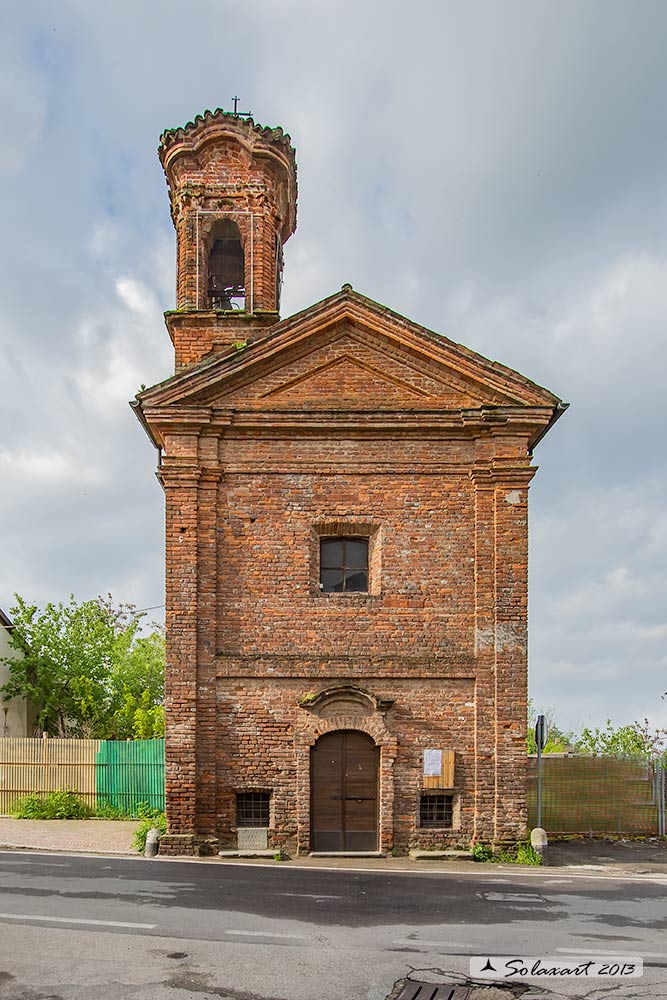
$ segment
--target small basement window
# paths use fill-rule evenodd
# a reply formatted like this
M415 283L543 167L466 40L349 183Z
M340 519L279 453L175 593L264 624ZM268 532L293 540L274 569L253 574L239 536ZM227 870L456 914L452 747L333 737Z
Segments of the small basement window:
M368 592L368 557L369 541L366 537L339 537L320 539L320 590L324 592Z
M237 816L237 827L269 827L270 792L246 792L236 794Z
M420 797L419 813L420 827L425 828L451 828L453 816L453 794L431 794L423 793Z

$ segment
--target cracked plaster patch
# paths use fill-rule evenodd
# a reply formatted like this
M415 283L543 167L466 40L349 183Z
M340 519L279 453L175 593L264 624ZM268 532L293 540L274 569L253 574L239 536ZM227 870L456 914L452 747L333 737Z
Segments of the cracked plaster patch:
M485 649L494 648L499 652L518 650L526 650L526 637L524 629L510 624L499 624L493 629L476 628L476 649Z

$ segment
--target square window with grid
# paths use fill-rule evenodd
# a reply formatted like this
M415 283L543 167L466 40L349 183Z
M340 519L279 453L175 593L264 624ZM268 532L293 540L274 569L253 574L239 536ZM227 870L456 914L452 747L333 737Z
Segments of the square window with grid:
M421 794L420 799L419 812L420 828L451 828L453 813L453 796L449 794Z
M237 816L237 827L269 827L269 814L270 792L248 792L236 794Z
M322 538L320 542L320 588L324 593L339 592L368 592L368 558L369 542L366 537L342 537Z

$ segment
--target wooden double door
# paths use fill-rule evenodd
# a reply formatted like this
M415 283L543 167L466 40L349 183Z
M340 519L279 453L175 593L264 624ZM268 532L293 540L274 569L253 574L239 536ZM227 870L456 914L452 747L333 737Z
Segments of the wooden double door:
M371 738L365 734L355 730L342 730L324 734L311 749L311 851L376 851L378 843L378 790L379 750Z

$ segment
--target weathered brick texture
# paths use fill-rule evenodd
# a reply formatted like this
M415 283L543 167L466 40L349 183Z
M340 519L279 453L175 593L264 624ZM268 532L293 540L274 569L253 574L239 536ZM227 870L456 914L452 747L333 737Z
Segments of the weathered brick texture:
M377 843L384 850L514 840L526 830L525 755L527 612L527 504L532 448L562 410L559 399L521 376L419 327L344 286L341 292L287 320L278 321L275 291L276 233L284 240L294 228L296 191L293 151L282 134L218 112L163 137L162 151L179 243L178 310L166 315L176 352L176 376L139 396L136 408L162 454L160 476L166 493L167 627L167 852L236 845L236 795L240 792L270 792L269 846L291 852L310 850L310 752L320 735L343 728L366 732L380 749ZM254 237L255 310L232 315L198 307L196 205L216 205L228 197L260 217ZM320 588L319 539L333 535L363 536L369 539L368 593L323 593ZM454 819L450 828L420 828L419 799L423 789L423 752L429 749L455 750Z

